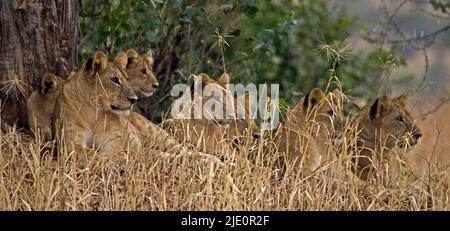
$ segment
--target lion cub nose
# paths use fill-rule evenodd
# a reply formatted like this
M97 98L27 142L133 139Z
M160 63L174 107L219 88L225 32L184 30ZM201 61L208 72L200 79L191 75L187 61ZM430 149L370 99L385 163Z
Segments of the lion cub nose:
M422 137L422 133L418 132L413 134L414 138L418 139L417 140L421 138Z
M154 83L151 85L155 88L156 88L160 85L158 83Z
M133 96L131 97L127 97L128 101L132 104L135 104L136 103L138 99L137 96Z

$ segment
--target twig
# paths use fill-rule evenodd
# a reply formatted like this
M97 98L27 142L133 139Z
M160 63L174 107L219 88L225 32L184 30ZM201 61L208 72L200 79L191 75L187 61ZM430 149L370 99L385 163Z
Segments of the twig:
M77 50L80 50L93 35L96 27L97 25L96 21L97 17L96 11L97 5L97 0L93 0L92 3L91 13L92 17L92 21L86 34L79 42L77 46Z
M212 48L216 46L218 46L220 50L221 54L222 65L225 73L227 73L226 68L224 53L225 48L226 46L230 47L230 45L226 40L225 38L228 38L233 37L227 34L221 34L218 28L216 28L215 33L216 34L215 37L217 37L217 41L210 47Z
M442 99L442 101L433 109L424 113L417 117L417 119L419 119L423 120L429 115L434 113L449 102L450 102L450 97L445 97L447 98Z

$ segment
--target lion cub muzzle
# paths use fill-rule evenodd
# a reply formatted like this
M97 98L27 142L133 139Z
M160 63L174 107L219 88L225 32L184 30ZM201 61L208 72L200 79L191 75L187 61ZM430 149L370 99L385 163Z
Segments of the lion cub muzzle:
M138 99L137 95L131 90L129 90L126 97L126 101L123 101L111 103L109 105L110 111L120 116L129 116L130 113L133 106L137 103Z
M406 147L411 149L415 147L418 143L419 139L422 137L422 133L421 132L417 127L414 131L406 135L405 140L400 146L402 147Z

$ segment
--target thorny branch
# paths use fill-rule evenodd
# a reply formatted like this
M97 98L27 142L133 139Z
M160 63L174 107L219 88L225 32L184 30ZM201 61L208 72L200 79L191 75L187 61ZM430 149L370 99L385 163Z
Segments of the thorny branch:
M413 49L422 52L424 59L424 68L425 70L420 82L418 83L416 88L408 92L408 94L412 95L416 94L433 85L433 84L428 81L429 70L430 66L430 61L427 49L434 44L437 37L443 33L450 30L450 24L434 31L426 34L423 31L418 35L416 31L410 36L403 32L395 22L394 18L395 18L399 11L409 3L419 3L418 1L410 0L404 0L391 12L387 9L386 2L383 0L380 5L380 9L385 19L384 21L377 26L382 28L381 29L372 31L363 36L368 42L380 45L381 46L389 44L390 45L407 45ZM422 119L435 112L450 101L450 96L443 96L441 99L439 104L433 109L419 116L418 118ZM449 17L428 11L422 10L429 16L441 20L446 19ZM431 4L428 1L420 2L421 3ZM393 36L401 37L399 38L388 38ZM391 31L391 35L387 33ZM377 33L374 37L373 33Z

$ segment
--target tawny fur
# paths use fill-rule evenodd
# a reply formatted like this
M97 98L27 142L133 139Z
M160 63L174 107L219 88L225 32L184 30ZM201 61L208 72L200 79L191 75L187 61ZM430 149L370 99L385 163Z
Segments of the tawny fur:
M334 147L329 143L334 140L341 139L345 120L342 110L342 93L336 90L327 94L323 93L320 89L315 88L299 101L293 108L288 111L286 119L282 123L276 133L274 141L278 148L280 155L280 168L285 169L289 166L293 166L295 173L301 169L311 172L317 169L321 165L333 156L327 156L331 153L325 149Z

